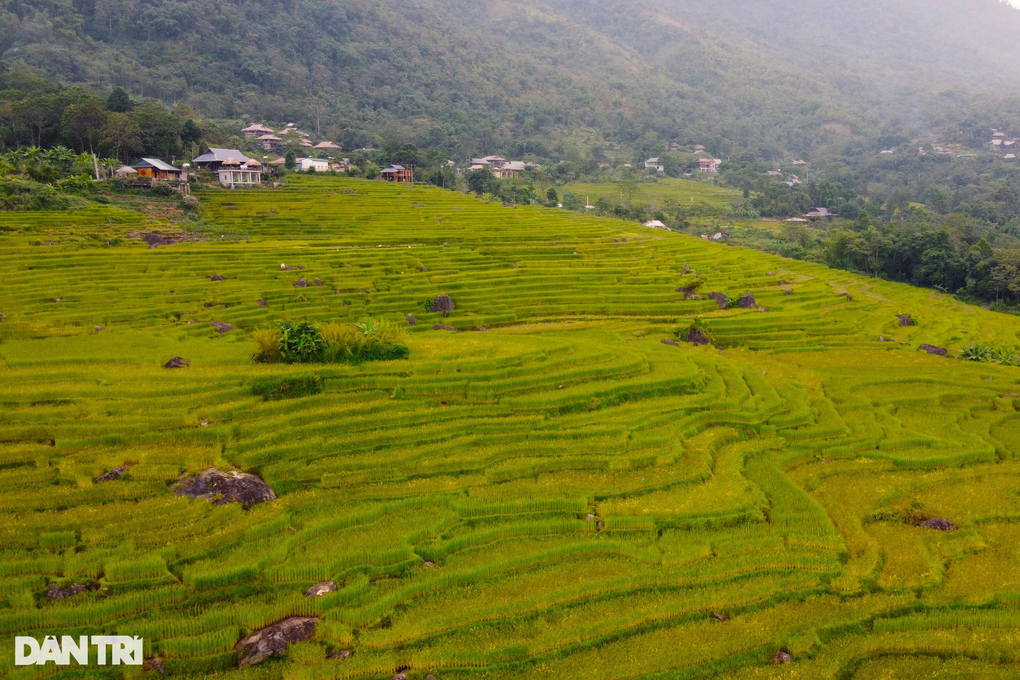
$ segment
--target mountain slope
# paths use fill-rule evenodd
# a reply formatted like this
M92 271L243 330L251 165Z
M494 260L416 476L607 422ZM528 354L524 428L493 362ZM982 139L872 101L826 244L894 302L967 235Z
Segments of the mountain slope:
M170 102L183 100L210 117L291 121L354 146L374 143L376 134L394 134L464 153L493 148L555 156L548 143L614 141L639 150L663 139L700 140L720 155L748 149L773 157L840 148L848 131L868 139L915 122L936 93L952 89L971 101L979 91L1008 91L1020 78L1020 12L993 0L904 0L852 3L818 0L793 5L774 1L725 0L707 5L689 0L566 0L562 2L437 0L360 2L349 0L285 0L213 2L209 0L3 0L0 4L0 45L6 61L21 60L53 77L103 90L113 85Z

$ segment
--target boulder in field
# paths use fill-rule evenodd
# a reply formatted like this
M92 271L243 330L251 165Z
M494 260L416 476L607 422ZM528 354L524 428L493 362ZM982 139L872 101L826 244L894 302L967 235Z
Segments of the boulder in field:
M456 308L455 307L454 303L449 295L439 295L434 298L433 302L428 311L433 313L438 312L442 312L445 317Z
M720 309L726 309L728 304L728 298L725 294L717 292L709 293L708 297L716 301Z
M98 326L94 326L94 332L98 333L103 331L104 329L104 327L100 326L96 325Z
M327 659L345 659L349 658L352 654L352 650L347 649L343 649L332 653L328 655Z
M847 292L842 292L837 295L840 297L845 297L849 303L853 300L853 299L851 295Z
M62 587L55 583L49 583L47 590L47 595L50 600L56 600L65 599L80 594L88 589L86 585L78 584L72 584Z
M120 480L129 470L129 465L120 465L93 479L95 483L99 483Z
M669 339L662 339L661 342L663 344L672 346L677 347L679 347L679 345L675 340Z
M408 314L407 317L407 321L410 326L412 326L416 325L416 319L414 315L412 314Z
M209 499L216 505L224 505L235 501L247 507L276 499L276 495L264 480L255 475L234 470L227 473L212 467L197 475L185 474L180 477L174 488L175 494L195 499Z
M915 325L913 320L909 314L898 314L897 317L900 323L900 327L907 327Z
M459 330L453 327L440 324L434 324L432 329L436 330L451 331L449 332L459 333Z
M216 321L212 321L211 324L217 329L220 334L223 334L229 331L237 329L231 323Z
M316 617L306 617L292 616L270 626L256 631L236 644L235 650L242 652L243 656L239 662L239 666L249 666L257 664L271 657L285 656L289 644L309 639L314 635L317 621Z
M725 615L717 613L710 614L712 619L718 622L724 622L729 620L729 617Z
M257 300L256 303L257 304L259 308L266 308L267 304L268 303L264 300Z
M939 517L933 517L918 522L918 526L939 531L955 531L959 528L947 519Z
M738 308L749 309L753 309L757 308L757 304L755 299L752 293L748 292L739 299L738 304Z
M293 285L294 285L294 287L304 288L308 286L308 283L306 279L302 277L302 278L298 279Z
M687 342L699 346L711 345L711 339L701 331L697 329L691 329L688 334Z
M424 266L420 268L420 273L427 273L428 271L428 269Z
M788 653L781 650L777 650L773 656L773 662L776 664L786 664L792 662L792 656Z
M480 325L475 328L476 333L477 332L489 332L490 328L483 326L485 325Z
M337 592L337 587L334 581L324 581L310 587L305 593L305 597L319 597L332 592Z
M182 368L190 366L190 362L184 358L178 357L174 357L163 366L164 369L175 369Z
M209 279L212 281L222 281L227 280L222 275L216 274Z
M919 349L926 351L930 355L935 355L945 357L948 355L947 349L945 348L939 347L932 345L926 343L921 345Z
M783 289L784 294L789 296L792 295L793 295L793 291L789 289Z
M320 278L315 278L313 282L315 286L319 286L319 287L323 286L323 282Z

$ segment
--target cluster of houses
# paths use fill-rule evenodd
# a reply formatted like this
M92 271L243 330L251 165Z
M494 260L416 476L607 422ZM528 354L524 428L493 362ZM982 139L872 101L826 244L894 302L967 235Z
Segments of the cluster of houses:
M482 158L472 158L467 171L475 171L488 168L497 179L504 179L518 177L523 171L529 167L524 161L509 161L499 156L487 156Z
M1004 159L1009 160L1016 160L1016 150L1020 147L1020 142L1015 139L1007 137L1005 133L998 129L994 129L992 139L989 144L992 150L998 152L1005 152Z
M261 143L265 151L273 151L286 144L290 140L303 147L322 151L327 156L330 152L343 150L340 146L331 141L322 141L317 144L313 144L308 134L295 127L292 123L277 132L265 125L255 123L242 129L245 140L256 140Z
M698 157L696 163L696 169L698 173L713 174L717 174L721 167L723 160L715 158L702 158ZM665 166L661 161L660 157L653 157L646 160L644 164L646 171L654 171L658 173L665 173ZM693 153L697 156L707 155L706 148L702 145L698 144L693 147ZM670 152L677 152L682 150L679 142L672 142L669 146Z
M256 159L250 158L237 149L210 148L209 151L195 158L193 162L196 167L207 170L216 175L220 184L227 187L244 186L255 186L261 184L264 170L263 164ZM185 163L180 169L157 158L142 158L139 162L129 166L123 166L115 171L115 176L124 179L137 179L148 184L156 180L175 185L184 192L188 192L188 173L192 164Z

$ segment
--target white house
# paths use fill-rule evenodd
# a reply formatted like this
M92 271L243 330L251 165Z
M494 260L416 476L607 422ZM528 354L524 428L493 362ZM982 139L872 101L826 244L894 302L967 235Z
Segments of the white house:
M329 170L329 161L325 159L309 158L301 158L299 162L299 169L302 171L307 171L312 168L315 172L324 172Z
M261 182L261 176L263 169L262 164L253 159L248 159L243 163L233 158L228 158L221 163L217 171L218 179L221 185L232 188L239 186L258 186Z
M665 170L664 166L660 162L659 156L658 157L650 158L645 161L645 166L646 170L653 169L660 173L664 172Z

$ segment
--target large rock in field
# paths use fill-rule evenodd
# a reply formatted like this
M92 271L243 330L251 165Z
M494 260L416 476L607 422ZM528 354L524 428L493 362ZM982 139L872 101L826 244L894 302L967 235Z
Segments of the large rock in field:
M958 529L958 527L947 519L939 517L934 517L918 522L918 526L940 531L954 531Z
M120 480L129 470L129 465L120 465L93 479L95 483L99 483Z
M174 357L163 366L166 369L175 369L182 368L190 366L190 362L187 360L180 357Z
M720 309L725 309L728 303L728 299L726 295L722 293L717 292L709 293L708 297L716 301Z
M739 308L749 309L753 309L757 308L757 304L755 299L752 293L748 292L739 299L738 304Z
M451 297L448 295L439 295L434 300L432 305L428 311L433 313L438 312L442 312L445 318L450 312L454 311L455 307Z
M175 494L197 499L210 499L214 505L222 505L235 501L249 507L267 501L275 500L276 496L272 489L258 476L234 470L227 473L212 467L197 475L185 474L180 477L174 488Z
M898 314L897 317L900 323L900 326L905 327L913 326L915 325L910 315L906 314Z
M776 664L786 664L792 662L792 656L788 653L781 650L777 650L773 656L773 662Z
M314 635L317 619L313 617L298 617L294 616L257 631L237 643L234 648L244 654L239 662L239 666L248 666L257 664L271 657L285 655L289 644L309 639Z
M221 334L225 333L231 330L235 330L236 327L226 322L212 321L211 323L218 331Z
M88 589L86 585L78 584L72 584L61 588L57 583L49 583L47 591L47 595L50 600L59 600L74 596L86 591Z
M687 342L698 346L711 345L711 339L698 329L691 329L688 334Z
M324 581L310 587L305 593L305 596L310 597L317 597L325 595L329 593L337 591L337 587L334 581Z
M926 351L930 355L935 355L945 357L947 356L947 349L928 344L922 344L919 349Z

